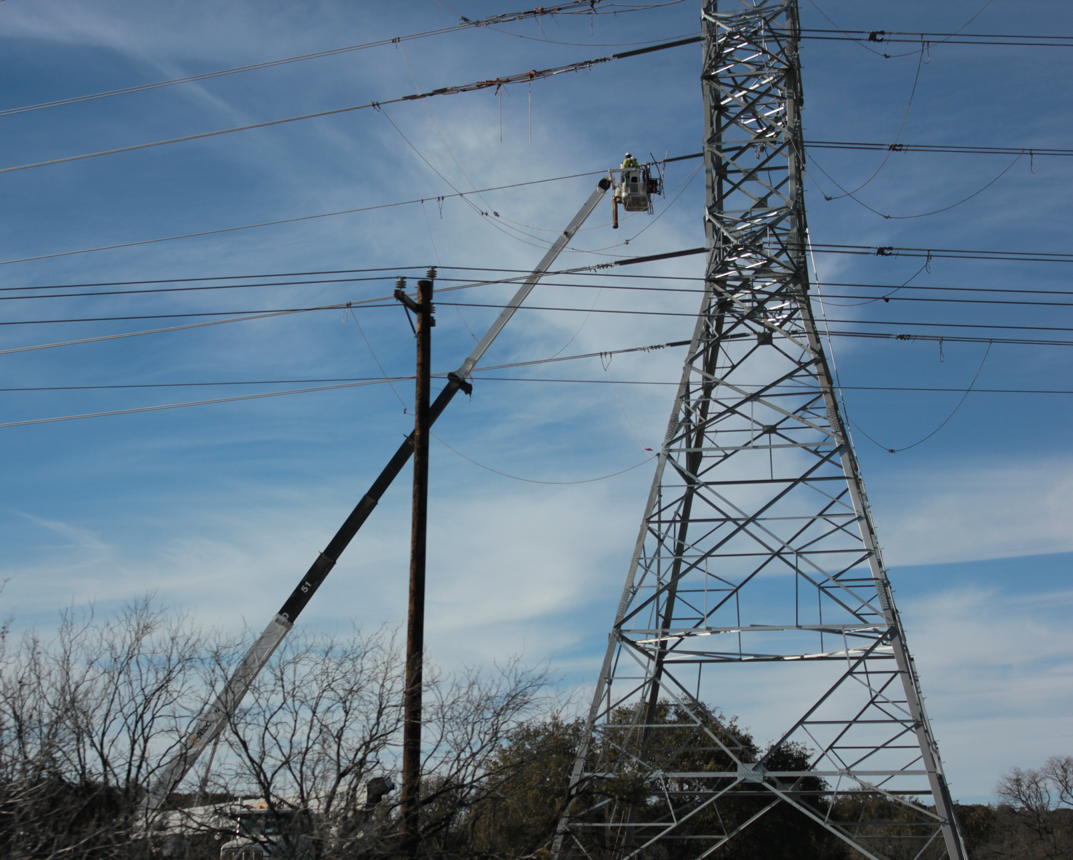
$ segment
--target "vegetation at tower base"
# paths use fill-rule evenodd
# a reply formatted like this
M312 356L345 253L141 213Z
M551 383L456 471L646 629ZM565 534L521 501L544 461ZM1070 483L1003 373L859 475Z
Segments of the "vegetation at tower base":
M570 773L584 729L584 720L565 721L559 716L528 724L512 731L497 760L516 774L504 791L491 794L470 812L473 856L502 858L540 856L550 841L565 802ZM659 800L663 793L696 794L702 777L668 778L668 772L721 772L731 767L727 756L705 733L683 721L677 705L660 702L652 719L664 727L652 733L650 755L664 766L658 773L625 766L608 769L609 777L587 780L580 801L590 804L605 801L606 824L628 814L634 822L657 821L661 815ZM739 860L842 856L841 842L797 810L785 806L762 817L720 855ZM653 860L696 856L695 834L711 831L711 815L719 814L728 825L747 820L770 802L770 794L745 787L733 792L734 800L718 810L701 810L671 838L642 855ZM622 728L610 731L597 755L603 761L629 755L626 751L634 741L636 708L623 708L616 714L615 723ZM733 720L724 719L709 711L705 716L706 728L739 750L748 749L756 761L761 754L750 734ZM768 750L764 758L771 770L799 768L807 759L806 751L792 746ZM786 787L822 815L824 786L817 780ZM600 828L609 837L605 843L587 846L593 858L621 857L623 846L612 842L610 828Z
M698 853L696 837L721 830L732 831L771 804L772 794L749 782L734 785L736 765L720 744L732 749L739 759L773 770L801 769L808 763L807 751L794 745L761 751L748 731L732 719L724 719L706 707L698 716L695 705L688 714L681 706L660 701L646 720L647 728L637 726L640 706L622 707L613 714L601 739L601 747L590 756L609 777L592 776L583 788L589 802L606 800L604 823L611 825L629 823L634 829L627 845L615 840L616 828L600 828L607 838L599 848L608 857L615 857L625 848L637 848L667 821L667 797L674 799L680 823L656 848L646 849L644 856L654 858L687 857ZM724 849L725 856L736 858L787 858L838 854L839 846L831 834L797 810L781 804L748 826L741 836ZM823 799L824 784L811 777L782 787L822 816L827 812ZM725 790L729 792L718 806L704 803L705 797ZM644 760L659 767L637 767L633 754L643 746Z

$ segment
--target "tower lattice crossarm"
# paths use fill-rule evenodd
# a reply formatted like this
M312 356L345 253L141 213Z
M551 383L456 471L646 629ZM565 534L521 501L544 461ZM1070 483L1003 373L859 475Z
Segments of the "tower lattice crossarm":
M707 262L706 287L570 783L570 797L552 845L555 857L708 857L742 844L771 845L770 857L966 857L942 767L879 548L857 463L839 408L809 298L802 177L804 168L797 1L731 3L729 12L706 0L703 7ZM761 748L743 726L776 741Z

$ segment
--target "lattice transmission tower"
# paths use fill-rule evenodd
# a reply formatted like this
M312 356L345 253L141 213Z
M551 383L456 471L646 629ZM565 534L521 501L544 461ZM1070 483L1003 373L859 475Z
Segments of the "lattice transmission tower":
M571 794L553 843L556 857L785 857L966 858L946 781L877 541L857 462L839 409L809 299L802 175L804 167L797 0L723 0L729 11L705 0L702 13L708 259L703 299L571 782ZM771 747L759 748L729 714L746 726L774 726Z

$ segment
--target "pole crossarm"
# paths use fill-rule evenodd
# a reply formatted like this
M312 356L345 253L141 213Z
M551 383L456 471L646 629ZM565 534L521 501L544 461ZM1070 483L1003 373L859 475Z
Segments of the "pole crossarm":
M805 254L808 238L803 199L804 149L797 0L723 0L704 0L703 12L707 262L704 294L571 779L570 794L551 849L556 858L705 857L771 845L770 857L966 858L916 672L891 591L863 485L811 308ZM778 740L763 749L728 714Z

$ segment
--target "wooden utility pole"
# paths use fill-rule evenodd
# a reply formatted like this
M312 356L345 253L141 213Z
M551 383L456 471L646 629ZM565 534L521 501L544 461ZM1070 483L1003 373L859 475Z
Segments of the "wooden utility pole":
M415 420L413 435L413 486L410 571L407 633L401 807L401 830L402 852L405 857L418 857L420 845L419 823L422 709L422 685L424 620L430 405L431 328L434 324L432 296L435 269L429 269L427 278L418 281L416 302L404 293L402 278L393 295L415 314L416 355Z

